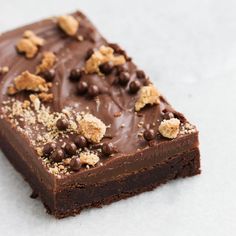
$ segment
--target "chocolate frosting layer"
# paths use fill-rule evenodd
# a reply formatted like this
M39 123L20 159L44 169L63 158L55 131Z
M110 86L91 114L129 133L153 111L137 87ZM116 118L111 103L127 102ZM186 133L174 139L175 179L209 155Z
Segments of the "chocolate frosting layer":
M8 100L7 89L13 82L14 78L23 72L27 70L34 73L36 68L40 63L43 52L48 51L54 52L57 58L57 62L55 66L56 75L53 82L52 91L54 98L53 102L46 105L50 107L51 111L60 112L66 107L72 107L74 111L83 111L88 112L99 118L109 127L102 142L109 142L113 143L117 151L112 157L101 157L101 161L104 166L99 165L89 170L84 169L69 176L57 176L59 182L61 186L76 184L91 184L105 181L106 178L112 179L117 178L122 174L127 174L143 168L148 168L161 162L166 158L188 150L198 145L197 134L181 135L173 141L165 139L160 134L151 144L138 135L141 132L146 128L151 128L158 132L158 126L163 119L164 111L172 111L182 122L186 121L183 115L175 111L161 95L161 103L158 105L147 106L139 112L134 112L134 107L138 94L131 94L128 89L130 84L124 87L116 83L117 77L114 72L108 76L101 76L97 74L91 74L83 75L80 81L85 81L90 85L94 85L98 86L100 93L96 98L90 98L86 95L77 95L77 83L69 80L69 76L72 69L84 67L86 54L89 49L95 49L108 44L85 16L82 13L78 12L73 15L80 20L80 24L78 33L84 40L80 41L73 37L69 37L63 32L59 28L54 18L41 21L1 35L0 40L0 66L8 66L10 69L6 75L0 75L0 102ZM45 44L40 50L36 57L32 59L27 59L23 56L17 53L15 46L21 37L25 30L30 30L45 40ZM137 69L135 65L132 61L128 60L125 65L130 75L130 82L138 78L136 74ZM23 101L28 98L29 93L22 92L15 95L16 100ZM21 121L20 126L24 129L31 129L30 124ZM38 165L40 165L40 159L35 152L34 158L38 160ZM148 80L140 79L141 84L144 85ZM23 138L22 143L28 143L27 137ZM35 131L35 136L41 131ZM23 155L29 155L26 150ZM120 116L114 117L118 112ZM140 123L145 124L140 127ZM31 156L33 152L28 152ZM26 148L33 149L30 146Z

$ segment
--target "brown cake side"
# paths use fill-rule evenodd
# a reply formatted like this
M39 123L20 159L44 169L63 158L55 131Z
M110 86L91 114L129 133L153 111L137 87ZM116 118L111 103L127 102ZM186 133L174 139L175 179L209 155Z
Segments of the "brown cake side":
M108 43L82 13L78 12L74 14L46 20L11 31L0 36L0 58L1 73L0 78L0 100L1 104L0 117L0 145L7 157L15 167L26 179L34 190L41 198L49 212L60 218L78 213L84 208L106 204L151 189L171 179L188 176L200 173L200 166L198 144L198 133L195 126L191 125L181 113L175 111L153 85L146 74L135 66L132 61L118 45Z

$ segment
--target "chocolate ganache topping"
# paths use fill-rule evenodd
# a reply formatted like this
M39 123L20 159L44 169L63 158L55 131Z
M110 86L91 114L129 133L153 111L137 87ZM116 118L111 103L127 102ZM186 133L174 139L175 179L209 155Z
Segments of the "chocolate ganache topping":
M0 115L8 120L20 132L28 139L35 151L49 171L56 175L71 173L101 166L113 158L119 158L125 155L133 154L150 146L194 131L194 127L187 123L183 115L173 110L166 100L159 93L143 71L138 69L132 61L118 45L108 43L95 29L82 13L78 12L73 15L44 20L38 23L32 24L4 34L0 37L0 55L6 55L0 59L0 67L10 68L4 73L0 73L0 98L1 106Z

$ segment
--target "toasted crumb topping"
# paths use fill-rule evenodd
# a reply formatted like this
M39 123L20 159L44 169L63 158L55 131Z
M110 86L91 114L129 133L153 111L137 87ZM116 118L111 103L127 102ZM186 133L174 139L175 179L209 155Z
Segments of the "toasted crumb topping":
M176 138L179 133L180 127L180 120L176 118L172 118L168 120L163 120L160 125L159 127L159 131L161 134L163 136L167 138L172 139Z
M10 85L7 90L8 95L15 95L17 92L16 88L14 87L16 86Z
M33 105L35 110L38 111L39 111L40 107L40 101L38 97L39 96L37 96L33 94L32 93L29 97Z
M105 134L106 130L106 126L101 120L90 114L86 114L82 119L78 121L79 125L79 132L84 136L90 141L94 143L99 143Z
M29 100L25 100L22 105L22 106L24 109L28 109L29 108L31 103L30 102Z
M8 73L9 69L9 67L5 66L1 67L0 68L0 75L4 75L4 74Z
M185 134L189 134L197 132L197 130L195 126L187 122L188 123L181 124L180 127L180 134L184 135Z
M23 36L24 38L28 38L34 45L39 46L43 46L45 41L44 40L43 38L39 37L33 32L29 30L28 30L24 32Z
M23 39L20 40L17 45L17 48L19 52L24 52L27 58L32 58L37 54L38 50L37 46L32 42L28 39L23 38Z
M114 66L115 65L121 65L125 63L126 61L124 56L123 55L117 56L114 55L114 50L110 47L105 46L101 46L98 51L95 51L90 58L86 61L85 68L85 72L88 73L97 73L101 74L100 69L99 71L99 66L104 63L108 62L112 62Z
M45 52L43 55L43 57L40 65L37 66L36 70L36 74L38 74L47 70L50 70L54 65L56 61L56 55L52 52Z
M156 88L152 85L147 85L149 86L143 86L140 90L138 99L135 104L135 111L139 111L148 104L152 104L151 105L155 104L159 104L160 102L160 95Z
M70 15L63 15L58 18L58 23L60 27L66 34L70 36L74 36L76 34L79 27L79 23L77 19L74 19L76 18Z
M48 90L48 86L45 80L41 77L30 73L31 72L26 71L21 74L22 75L17 76L14 80L15 87L17 91L28 90L28 91L43 92L47 92Z
M43 92L38 95L39 99L43 102L52 102L53 101L53 97L54 97L52 93L47 93Z
M82 152L79 157L80 157L80 160L82 164L87 164L93 166L95 166L99 161L99 157L95 154L94 154L87 152Z
M25 31L22 38L18 43L16 47L19 52L25 53L26 57L28 58L32 58L36 55L38 51L38 47L43 45L45 40L37 36L31 31Z

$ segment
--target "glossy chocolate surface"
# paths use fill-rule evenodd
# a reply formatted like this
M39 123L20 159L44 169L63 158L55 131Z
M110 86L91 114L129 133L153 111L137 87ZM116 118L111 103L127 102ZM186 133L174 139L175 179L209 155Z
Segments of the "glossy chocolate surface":
M48 179L56 178L59 184L56 188L64 188L65 186L77 184L78 185L90 184L102 182L135 172L143 168L148 168L164 161L168 158L196 147L198 146L197 132L190 134L180 135L174 140L168 140L160 135L157 135L155 139L149 142L137 134L147 129L153 129L157 134L159 124L164 118L164 112L171 112L184 123L186 122L184 116L174 110L162 96L160 105L147 106L139 112L134 112L134 105L138 97L138 93L130 93L129 86L134 80L138 80L142 86L148 82L146 78L137 78L137 67L129 59L124 66L130 77L128 84L124 86L119 84L117 73L115 69L107 75L103 76L96 74L84 74L79 79L80 82L86 81L89 86L96 85L99 90L99 94L94 97L89 96L86 94L79 95L77 89L78 81L73 81L69 79L71 71L76 68L83 68L85 63L87 53L89 49L97 49L102 45L108 45L107 41L103 38L85 16L82 13L78 12L73 15L80 20L78 35L82 36L84 40L80 41L75 37L68 37L57 25L55 19L49 19L8 32L0 36L0 65L7 65L10 69L6 75L0 75L0 102L8 100L7 89L17 75L27 70L34 73L35 69L40 62L43 52L48 51L54 52L57 57L57 62L55 66L55 76L53 80L52 92L54 96L53 102L45 104L53 111L60 112L65 107L70 107L79 112L84 111L88 112L99 118L109 127L104 138L102 139L102 143L107 142L112 143L117 150L111 157L101 156L100 162L103 164L90 169L84 168L70 175L49 177ZM31 30L39 36L45 39L45 44L40 50L36 57L32 59L27 59L23 56L17 53L15 46L25 30ZM22 136L16 131L16 127L14 127L11 135L19 136L12 139L12 147L19 147L23 145L28 144L21 153L28 163L30 159L35 158L35 165L29 164L33 169L40 165L40 158L29 144L29 137L25 136L21 142ZM14 96L18 100L23 101L28 97L29 93L21 92ZM20 122L21 129L32 129L28 123ZM12 126L6 122L0 119L0 126L3 130L5 125ZM35 131L34 136L30 138L36 138L39 131ZM70 141L75 137L71 134ZM56 145L60 146L61 142Z

